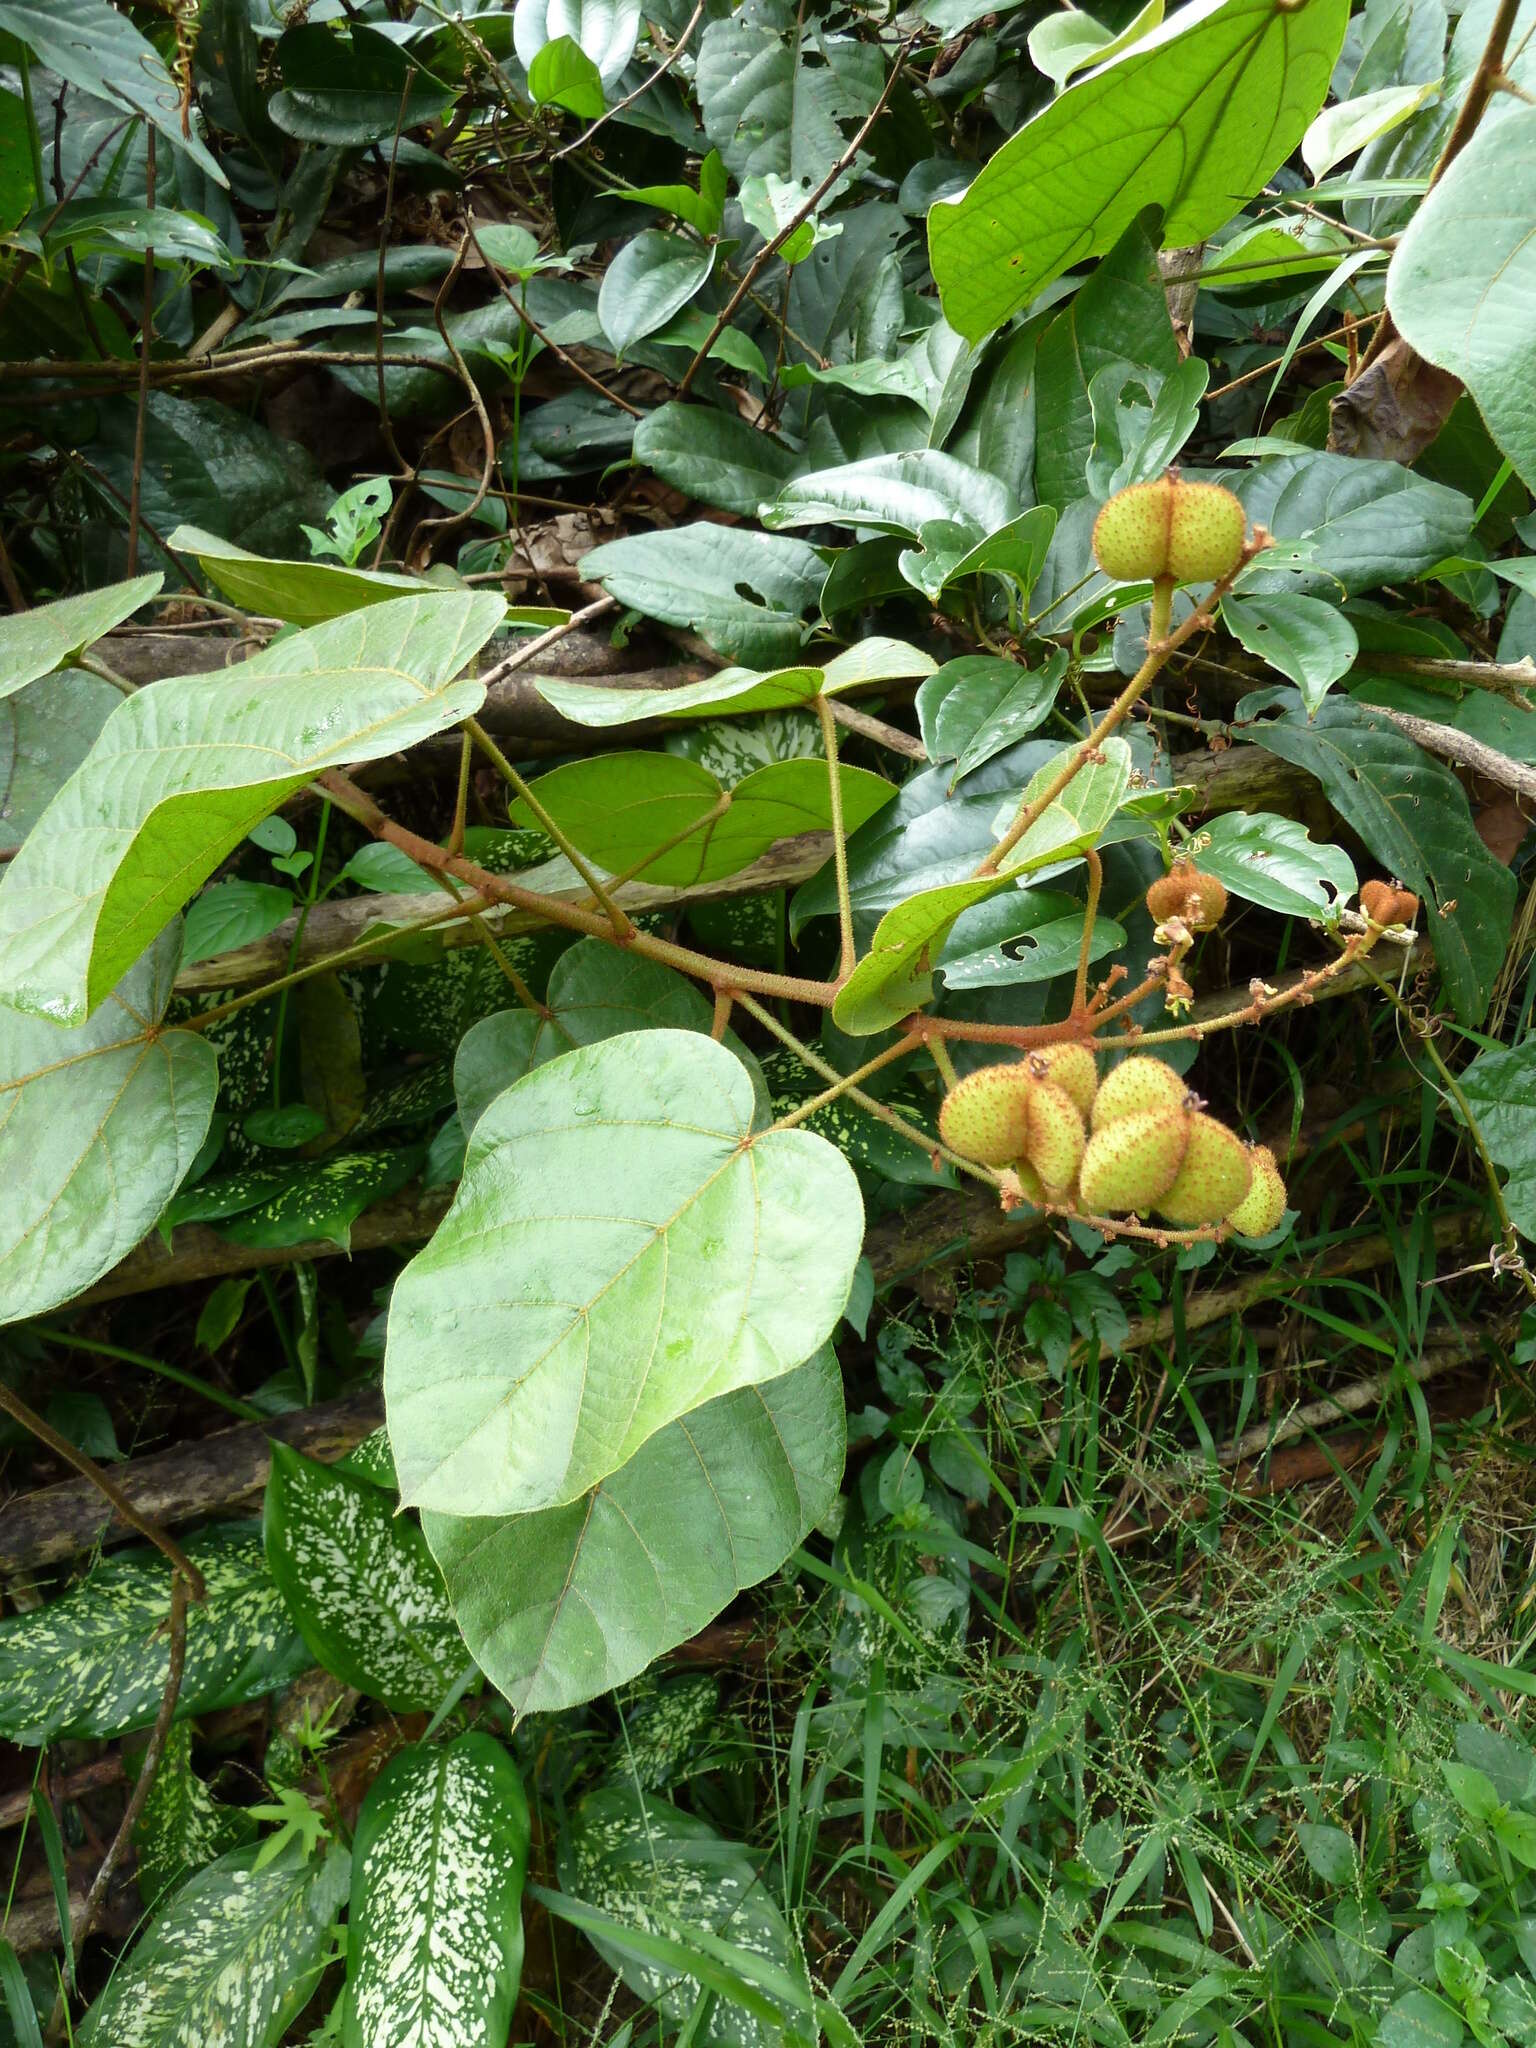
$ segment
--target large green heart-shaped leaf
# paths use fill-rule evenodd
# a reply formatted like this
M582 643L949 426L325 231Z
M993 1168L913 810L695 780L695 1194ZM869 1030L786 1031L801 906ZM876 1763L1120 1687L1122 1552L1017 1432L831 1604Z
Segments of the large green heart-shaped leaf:
M0 1734L31 1746L63 1737L110 1738L150 1725L158 1710L168 1674L169 1644L163 1625L169 1612L171 1571L158 1550L112 1554L67 1594L37 1609L0 1621ZM311 1659L266 1568L258 1532L252 1524L220 1526L188 1541L187 1554L204 1576L209 1598L188 1608L185 1670L177 1710L182 1717L237 1704L272 1690L307 1668Z
M343 2048L381 2048L384 2043L411 2044L411 2048L474 2048L506 2040L520 1981L523 1952L521 1903L530 1839L529 1812L519 1773L507 1751L488 1734L473 1731L440 1748L412 1747L392 1760L376 1778L360 1813L353 1851L346 2001L342 2029Z
M1403 337L1426 359L1459 377L1474 397L1494 439L1527 485L1536 486L1536 411L1531 382L1531 314L1536 285L1536 109L1526 107L1477 132L1418 209L1394 252L1387 280L1388 306Z
M237 1849L204 1869L173 1897L92 2008L77 2039L83 2048L234 2048L271 2048L313 1995L324 1961L332 1922L346 1899L351 1857L335 1844L317 1859L307 1861L296 1847L287 1848L258 1871L256 1846Z
M159 590L163 579L159 572L0 618L0 699L76 660L82 651L125 620Z
M947 320L964 337L978 342L1024 306L1064 270L1108 249L1139 210L1154 203L1165 209L1161 235L1165 248L1201 242L1232 217L1296 148L1327 93L1349 14L1348 0L1308 0L1283 8L1273 0L1195 0L1156 31L1068 89L1001 147L959 200L936 202L929 214L929 254Z
M887 1030L932 999L934 965L951 928L961 913L1029 874L1069 860L1096 842L1128 791L1131 766L1130 748L1124 740L1111 736L1100 749L1101 758L1086 765L1044 811L1010 853L1004 871L940 886L908 897L882 918L867 953L839 992L833 1006L833 1018L842 1029L858 1036ZM1060 752L1037 769L1021 798L1010 798L994 818L994 834L1001 838L1020 809L1044 793L1060 770L1064 755Z
M519 1713L560 1710L619 1686L705 1625L741 1592L778 1569L835 1501L844 1463L844 1412L840 1372L829 1348L772 1382L721 1395L654 1434L631 1459L583 1498L562 1507L526 1516L474 1518L428 1513L425 1534L443 1572L460 1626L477 1662Z
M605 271L598 301L598 319L619 360L634 344L662 328L696 296L712 273L714 248L659 229L647 229L624 245Z
M1505 952L1516 893L1515 877L1484 845L1475 828L1465 792L1454 773L1381 718L1351 700L1328 697L1312 718L1299 715L1261 720L1247 728L1248 738L1316 776L1333 806L1385 868L1424 900L1423 924L1457 1017L1466 1024L1480 1021Z
M18 1007L73 1024L89 1014L197 888L255 824L324 769L381 757L445 729L480 708L484 686L461 672L501 621L505 606L498 596L434 593L390 600L278 641L235 669L162 681L140 690L109 717L86 760L55 797L0 884L0 995Z
M719 810L726 793L710 771L684 757L661 753L598 754L552 771L532 785L537 798L578 849L609 873L634 874L660 886L690 886L715 880L749 866L779 840L830 827L830 778L825 760L776 761L746 776L729 794L728 807ZM855 830L895 795L894 786L874 773L839 763L837 770L846 828ZM514 825L533 825L535 815L520 801L509 811Z
M833 1331L848 1297L863 1231L862 1207L853 1173L835 1149L799 1130L752 1135L752 1079L727 1049L695 1034L667 1030L633 1034L576 1050L538 1069L496 1098L475 1127L456 1201L431 1243L402 1272L391 1301L385 1368L386 1403L404 1500L450 1513L518 1514L575 1500L624 1463L659 1429L719 1394L774 1379L802 1362Z
M269 1569L312 1656L332 1675L399 1712L436 1708L465 1666L464 1646L437 1571L415 1521L396 1514L392 1495L365 1480L303 1456L289 1445L274 1442L263 1516L263 1533Z
M7 1193L0 1219L0 1324L36 1316L81 1292L130 1251L154 1223L196 1159L212 1118L218 1083L217 1056L203 1037L187 1031L158 1028L171 995L179 950L179 930L165 931L87 1024L74 1030L0 1006L0 1181Z
M935 666L928 655L906 643L874 635L841 652L823 667L793 666L762 673L746 668L726 668L699 682L674 689L628 690L539 677L531 678L541 695L562 715L585 726L601 729L662 717L697 719L806 706L819 694L829 696L865 684L927 676Z
M690 526L630 535L601 545L583 557L580 573L626 605L664 623L696 629L719 653L744 662L771 663L793 659L808 635L804 615L816 605L826 570L816 550L787 536L765 535L702 522Z
M363 607L404 595L424 595L428 587L417 577L345 566L338 562L287 560L264 557L191 525L182 525L167 537L168 547L195 557L217 589L231 602L255 614L273 617L306 628ZM562 623L569 613L557 607L513 606L506 613L506 623L542 627Z

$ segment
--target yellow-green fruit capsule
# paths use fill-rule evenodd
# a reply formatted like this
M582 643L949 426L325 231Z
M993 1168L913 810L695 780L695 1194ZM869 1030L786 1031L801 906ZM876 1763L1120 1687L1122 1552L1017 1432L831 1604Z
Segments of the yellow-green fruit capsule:
M1247 521L1242 505L1232 493L1216 484L1185 483L1170 473L1154 481L1133 485L1113 495L1100 510L1093 532L1093 546L1100 568L1121 582L1165 578L1181 583L1214 581L1236 569L1241 562Z
M1188 1139L1191 1118L1184 1110L1167 1108L1135 1111L1095 1130L1085 1148L1079 1178L1081 1205L1089 1213L1113 1215L1148 1211L1177 1180Z
M1228 1217L1249 1193L1252 1177L1251 1154L1241 1139L1215 1119L1197 1112L1190 1116L1188 1141L1176 1179L1155 1204L1161 1218L1183 1229L1215 1225Z
M1025 1161L1034 1168L1046 1190L1054 1196L1067 1188L1077 1173L1085 1150L1086 1136L1082 1115L1068 1093L1052 1080L1034 1080L1028 1101Z
M939 1128L943 1143L963 1157L993 1168L1009 1165L1026 1153L1028 1142L1028 1105L1032 1082L1024 1063L1011 1061L979 1069L959 1081L940 1106Z
M1132 1113L1146 1111L1183 1110L1188 1092L1186 1081L1165 1062L1151 1057L1133 1055L1112 1069L1100 1084L1092 1105L1091 1118L1093 1129L1097 1130Z
M1051 1198L1047 1193L1039 1175L1026 1159L1016 1162L1014 1170L1018 1179L1022 1195L1027 1202L1036 1207L1043 1207Z
M1037 1077L1048 1079L1064 1090L1084 1118L1090 1114L1098 1087L1098 1071L1096 1059L1089 1046L1080 1042L1064 1042L1043 1049L1030 1056L1029 1065Z
M1287 1205L1287 1191L1270 1148L1259 1146L1254 1148L1250 1156L1252 1175L1249 1190L1240 1203L1228 1213L1225 1219L1241 1235L1252 1238L1265 1236L1279 1225Z

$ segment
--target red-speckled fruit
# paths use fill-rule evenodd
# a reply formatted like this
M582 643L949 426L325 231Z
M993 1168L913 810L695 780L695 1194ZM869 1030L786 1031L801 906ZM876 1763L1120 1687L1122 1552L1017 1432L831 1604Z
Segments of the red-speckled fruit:
M1110 1215L1148 1211L1172 1186L1179 1174L1189 1136L1190 1116L1183 1109L1136 1110L1094 1131L1085 1148L1079 1178L1082 1207L1090 1213Z
M1252 1176L1248 1192L1237 1206L1228 1212L1226 1219L1239 1234L1252 1238L1262 1237L1277 1227L1287 1207L1287 1191L1270 1148L1257 1146L1251 1154Z
M1241 1139L1215 1119L1200 1113L1190 1115L1188 1141L1176 1179L1155 1204L1160 1217L1183 1229L1218 1224L1243 1202L1250 1190L1252 1175L1251 1154Z
M1085 1119L1090 1114L1098 1086L1097 1060L1089 1046L1080 1042L1064 1042L1042 1049L1029 1057L1030 1070L1040 1078L1049 1079L1067 1094Z
M1120 581L1165 577L1180 583L1213 581L1235 570L1242 558L1246 519L1241 502L1221 485L1186 483L1171 474L1150 482L1130 486L1107 499L1095 522L1092 545L1101 570Z
M1026 1162L1034 1168L1047 1192L1055 1195L1068 1188L1076 1175L1085 1150L1086 1136L1082 1115L1066 1090L1051 1080L1034 1080L1031 1085L1027 1114Z
M1188 1092L1186 1081L1165 1062L1151 1057L1133 1055L1112 1069L1100 1084L1092 1106L1091 1119L1095 1131L1132 1113L1183 1108Z
M961 1156L991 1167L1005 1167L1025 1154L1028 1142L1028 1104L1032 1082L1022 1062L1007 1062L979 1069L959 1081L940 1107L939 1128L942 1141Z

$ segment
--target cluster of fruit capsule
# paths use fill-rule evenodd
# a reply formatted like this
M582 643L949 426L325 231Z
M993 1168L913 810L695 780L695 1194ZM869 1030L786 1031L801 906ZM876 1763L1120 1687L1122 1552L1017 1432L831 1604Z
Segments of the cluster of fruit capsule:
M1103 1216L1154 1214L1176 1230L1226 1225L1248 1237L1263 1236L1278 1225L1286 1208L1286 1189L1270 1150L1249 1145L1205 1111L1173 1068L1154 1057L1130 1056L1100 1082L1095 1056L1088 1045L1071 1041L973 1072L955 1085L941 1106L940 1133L946 1145L966 1159L1016 1173L1025 1198Z

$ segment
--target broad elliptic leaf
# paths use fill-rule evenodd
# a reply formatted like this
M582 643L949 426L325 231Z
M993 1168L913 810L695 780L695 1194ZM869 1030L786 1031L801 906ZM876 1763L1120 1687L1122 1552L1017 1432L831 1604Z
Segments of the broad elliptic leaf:
M697 683L673 689L629 690L535 676L531 679L541 695L567 719L600 730L661 717L685 718L691 722L721 716L737 717L752 712L786 710L809 705L818 694L829 696L869 683L928 676L934 667L931 657L906 643L873 635L852 645L822 667L797 665L764 672L738 667L723 669Z
M1042 667L1030 671L1003 657L984 655L961 656L945 664L922 684L915 705L930 759L955 761L949 786L952 791L965 776L1036 729L1049 716L1066 669L1066 651L1058 649Z
M557 1711L607 1692L701 1629L743 1591L775 1572L833 1505L844 1464L844 1409L839 1367L828 1347L777 1380L718 1396L659 1431L586 1497L530 1516L470 1518L429 1512L424 1527L474 1659L519 1713Z
M521 1076L578 1045L593 1044L625 1032L665 1028L709 1032L714 1008L694 983L673 969L595 938L583 938L563 952L551 971L540 1014L522 1008L501 1010L473 1025L460 1041L453 1062L453 1080L461 1125L467 1135L491 1101ZM759 1087L758 1062L729 1028L723 1042L744 1062ZM766 1106L766 1084L758 1092Z
M1348 0L1308 0L1282 9L1272 0L1194 0L1156 30L1067 90L1003 144L960 199L935 203L929 214L929 256L946 318L967 339L980 342L1065 270L1107 250L1141 208L1163 207L1162 245L1173 248L1200 242L1228 221L1245 197L1257 193L1296 147L1325 98L1348 18Z
M748 775L730 793L699 763L663 752L595 754L552 771L532 785L540 802L577 848L609 873L630 875L660 886L695 886L741 871L781 839L828 830L831 820L830 778L825 760L776 761ZM838 762L837 773L847 830L856 829L895 796L894 786L876 774ZM515 825L532 825L534 815L519 800L508 812Z
M386 1409L405 1502L453 1513L518 1514L575 1500L623 1464L659 1429L719 1394L774 1379L801 1363L836 1327L851 1286L863 1232L862 1206L853 1173L833 1147L797 1129L754 1136L752 1078L727 1049L692 1033L664 1030L628 1035L570 1052L512 1085L483 1114L470 1141L456 1201L431 1242L402 1272L391 1298L385 1366Z
M696 629L719 653L746 663L774 663L794 659L809 633L804 614L816 607L827 567L818 551L794 538L743 531L703 521L686 527L629 535L591 550L580 563L583 579L598 583L621 603L663 623Z
M164 931L87 1024L74 1030L0 1006L0 1181L7 1193L0 1215L0 1324L36 1316L85 1290L132 1248L154 1223L194 1162L209 1128L219 1083L216 1055L204 1038L190 1031L159 1029L172 990L179 949L179 929Z
M787 33L776 18L740 9L708 23L700 40L695 82L705 133L738 180L773 173L797 183L817 183L835 163L843 146L838 119L868 113L884 79L877 69L871 91L860 91L854 74L827 61L830 46L846 52L846 40L816 32L816 62L808 62L799 33ZM813 28L806 22L807 43Z
M159 590L163 579L159 572L11 614L0 620L0 698L4 698L60 668L71 665L87 647L122 623Z
M195 1876L171 1900L113 1975L76 2038L84 2048L271 2048L313 1995L328 1952L330 1928L348 1894L350 1855L337 1844L307 1861L295 1844L256 1870L257 1845L228 1853Z
M517 1767L504 1747L488 1734L474 1731L438 1748L412 1747L393 1759L377 1777L361 1810L353 1849L348 1937L348 1976L342 2033L345 2048L477 2048L506 2040L520 1981L523 1953L521 1902L531 1834L527 1804Z
M761 514L769 529L835 523L918 537L926 524L943 521L965 526L972 546L1016 517L1020 508L1009 487L985 471L936 450L922 449L873 457L791 479Z
M693 1930L702 1931L778 1970L786 1980L779 2025L719 1995L699 2037L713 2048L778 2048L801 2031L790 2032L797 2008L804 2014L811 2003L801 1952L752 1853L722 1838L710 1824L629 1783L599 1787L578 1805L560 1842L558 1864L562 1892L599 1909L619 1926L610 1937L588 1926L588 1939L636 1997L655 2006L676 2025L681 2025L699 2002L699 1982L674 1966L646 1958L624 1942L621 1929L666 1937L686 1949Z
M396 1512L392 1494L362 1479L305 1457L290 1446L275 1441L264 1506L263 1533L269 1569L313 1658L334 1676L398 1712L435 1709L466 1664L465 1651L441 1581L417 1524Z
M1495 441L1527 485L1536 487L1536 394L1532 388L1530 356L1531 308L1536 292L1536 243L1530 228L1536 213L1536 109L1527 106L1478 131L1415 212L1392 257L1387 280L1388 306L1401 334L1424 358L1459 377L1473 396Z
M601 78L594 63L570 36L559 36L544 44L528 67L528 92L536 105L557 105L586 122L596 121L604 113L605 99Z
M169 1642L163 1625L169 1612L171 1572L160 1552L148 1549L114 1553L97 1564L85 1580L45 1606L0 1621L0 1734L29 1746L65 1737L112 1738L154 1722L168 1676ZM255 1524L227 1524L188 1540L184 1549L205 1578L208 1598L188 1607L185 1673L177 1707L178 1716L206 1713L260 1696L295 1677L311 1661L268 1572Z
M958 919L938 957L938 972L946 988L1018 986L1048 980L1075 968L1080 953L1084 919L1084 904L1068 895L1043 891L1015 891L995 898ZM1126 942L1122 926L1101 914L1095 920L1089 963L1110 955Z
M1348 672L1359 652L1354 628L1338 608L1322 599L1294 593L1272 596L1226 596L1222 602L1222 619L1241 645L1297 685L1308 712L1316 710L1332 683Z
M17 1007L70 1024L88 1017L160 930L251 828L324 769L379 758L448 728L481 706L484 685L460 674L502 620L504 605L498 596L437 592L388 601L279 640L234 669L158 682L140 689L109 717L85 762L57 794L0 884L0 994Z
M598 318L620 361L633 344L662 328L697 295L712 271L715 248L660 229L647 229L625 244L605 270L598 300Z
M1536 1036L1528 1036L1513 1047L1491 1048L1480 1053L1462 1073L1461 1085L1493 1162L1506 1169L1505 1199L1512 1221L1525 1238L1536 1240Z
M71 0L63 7L54 0L0 0L0 29L25 43L39 63L69 84L145 118L177 150L189 156L205 176L227 189L228 179L199 136L201 117L194 98L190 134L183 129L182 94L161 56L123 11L104 0Z
M270 559L193 526L182 525L167 537L168 548L194 556L212 583L231 602L254 614L275 617L291 625L309 627L366 606L404 595L422 596L428 589L418 577L349 567L337 562ZM506 612L506 624L546 627L563 622L569 613L557 607L513 606Z
M1339 908L1353 899L1359 883L1349 854L1336 844L1315 844L1301 822L1266 812L1224 812L1202 826L1198 866L1219 878L1233 895L1284 915L1334 922Z
M1311 565L1299 571L1269 566L1261 554L1242 577L1237 595L1308 593L1336 603L1342 594L1355 595L1381 584L1415 578L1447 558L1461 553L1471 531L1474 503L1461 492L1431 481L1391 461L1349 457L1310 450L1263 460L1234 483L1252 524L1264 524L1279 542L1308 539Z
M752 428L736 414L671 401L650 413L634 428L633 447L635 458L688 497L753 519L761 502L774 497L801 465L801 458L767 433Z
M1475 828L1465 792L1454 773L1365 706L1330 696L1310 720L1303 714L1260 720L1245 728L1249 739L1316 776L1331 804L1381 864L1422 899L1421 927L1430 942L1457 1019L1471 1025L1481 1019L1506 949L1516 893L1515 877L1484 845Z
M1131 755L1127 743L1115 736L1104 743L1100 759L1083 768L1013 847L1001 872L977 876L913 894L883 916L866 953L838 994L831 1014L840 1028L855 1035L870 1035L890 1028L933 998L933 967L954 923L963 912L1033 872L1069 862L1098 840L1130 786ZM1066 750L1045 761L1020 796L1010 796L993 820L994 837L1002 838L1020 809L1044 793L1060 770Z
M605 92L615 84L633 56L641 14L641 0L517 0L513 25L514 46L519 60L527 69L544 46L559 37L569 37L595 65Z

